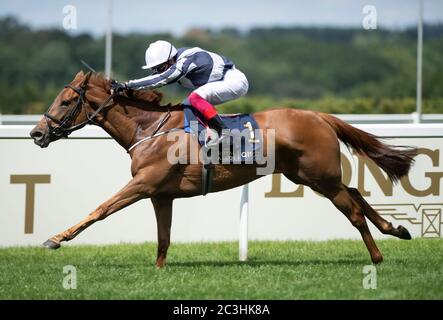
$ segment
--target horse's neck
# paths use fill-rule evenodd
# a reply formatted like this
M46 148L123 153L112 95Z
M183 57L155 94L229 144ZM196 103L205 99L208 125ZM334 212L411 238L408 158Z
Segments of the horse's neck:
M160 107L153 108L153 110L144 110L136 105L128 104L123 100L117 100L115 105L105 108L99 122L99 125L123 147L127 150L132 145L142 136L142 137L153 131L158 124L160 120L165 114L166 110Z
M137 130L137 124L125 115L122 109L120 105L116 105L103 112L105 113L98 122L99 125L124 148L127 150L132 144Z
M151 103L146 101L129 99L130 98L117 97L106 107L97 115L96 122L126 150L131 146L139 139L152 132L159 123L166 113L167 109L161 106L156 102ZM91 106L95 105L94 112L105 102L109 95L100 84L95 84L88 93L88 99L92 102ZM175 114L168 122L168 127L178 125L181 120L180 115Z

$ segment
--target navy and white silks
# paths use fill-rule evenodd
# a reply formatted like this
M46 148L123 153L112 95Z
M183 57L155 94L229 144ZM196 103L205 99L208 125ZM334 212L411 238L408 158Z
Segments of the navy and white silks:
M192 48L182 48L178 49L176 61L172 66L162 73L152 75L139 79L128 81L127 86L134 89L143 88L157 88L172 83L177 82L184 87L190 89L212 104L218 104L241 97L247 93L249 86L247 78L240 70L236 69L234 63L225 57L202 49L197 47Z

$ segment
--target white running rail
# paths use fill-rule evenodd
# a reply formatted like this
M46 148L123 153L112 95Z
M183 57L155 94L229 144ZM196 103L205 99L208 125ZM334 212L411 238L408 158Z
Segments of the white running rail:
M249 204L249 185L247 184L242 187L240 207L240 221L239 225L240 229L239 236L239 261L246 261L248 253L248 226Z

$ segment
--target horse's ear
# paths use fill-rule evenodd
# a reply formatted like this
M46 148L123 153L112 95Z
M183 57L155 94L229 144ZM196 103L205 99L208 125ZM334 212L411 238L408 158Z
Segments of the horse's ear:
M84 77L84 78L81 83L81 85L82 87L87 85L92 74L92 71L89 71Z
M84 73L83 70L80 70L75 76L73 81L74 81L79 78L82 77L82 78L84 77Z

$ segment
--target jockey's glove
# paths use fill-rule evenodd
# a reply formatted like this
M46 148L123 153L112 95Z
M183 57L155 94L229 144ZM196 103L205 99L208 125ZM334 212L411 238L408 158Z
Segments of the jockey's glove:
M122 83L115 81L111 83L111 89L113 93L117 93L125 91L129 89L126 84L127 83Z

